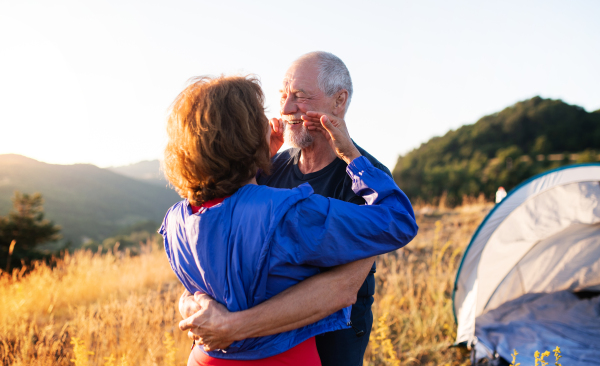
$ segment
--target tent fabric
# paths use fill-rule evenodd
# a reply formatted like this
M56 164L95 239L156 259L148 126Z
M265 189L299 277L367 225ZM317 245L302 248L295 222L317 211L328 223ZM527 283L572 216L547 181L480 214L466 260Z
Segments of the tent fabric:
M528 293L547 293L568 290L575 292L584 291L600 291L600 225L574 224L564 230L538 243L522 258L496 290L485 309L494 309L506 302L517 298ZM570 245L560 245L566 242Z
M519 262L529 252L550 238L559 235L551 243L559 246L563 243L570 243L570 236L575 235L582 236L570 226L593 225L600 222L600 184L596 182L583 182L557 186L530 198L508 215L491 236L482 252L478 269L479 286L477 294L476 316L489 309L488 302L495 291L506 276ZM528 273L534 272L548 274L548 271L556 271L562 268L548 268L546 260L554 260L554 258L547 258L551 253L558 254L558 249L554 251L546 251L546 256L534 258L529 256L527 263L530 267ZM591 284L600 284L600 271L596 271L595 278L590 278ZM532 288L530 292L548 292L550 288ZM592 261L600 258L600 251L598 256L587 258ZM597 232L592 230L588 233L593 237ZM563 276L571 277L572 273L563 273ZM588 266L588 262L581 265ZM567 232L560 235L563 230Z
M591 366L600 364L600 295L589 299L580 299L569 291L550 293L530 293L506 303L478 317L476 335L479 343L482 343L506 360L511 360L511 354L515 348L518 352L517 362L523 365L531 365L535 363L534 355L535 351L552 351L556 346L560 346L562 358L558 363L571 366ZM554 359L552 355L545 360L553 364Z
M577 166L563 167L532 178L511 191L503 201L495 206L475 233L463 257L457 275L453 297L455 315L458 323L457 343L474 341L476 317L505 301L500 294L511 286L516 286L516 281L523 276L523 266L517 266L527 254L545 240L566 230L572 225L581 224L593 227L600 221L599 203L600 197L600 164L585 164ZM543 267L542 261L534 261L528 265ZM592 283L596 280L589 276L584 280ZM523 287L519 294L526 292L524 284L518 284Z

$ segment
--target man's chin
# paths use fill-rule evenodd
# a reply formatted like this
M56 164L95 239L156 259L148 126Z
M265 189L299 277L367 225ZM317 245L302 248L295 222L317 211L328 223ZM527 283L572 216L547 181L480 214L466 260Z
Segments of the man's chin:
M310 147L313 143L313 141L304 141L300 142L292 141L285 141L286 144L294 148L304 149Z
M305 126L301 125L286 125L284 132L284 142L291 147L303 149L311 146L315 139Z
M310 147L314 142L314 137L313 139L311 135L305 136L307 135L299 137L295 136L293 137L289 136L285 136L284 138L284 142L288 145L295 148L299 148L302 149Z

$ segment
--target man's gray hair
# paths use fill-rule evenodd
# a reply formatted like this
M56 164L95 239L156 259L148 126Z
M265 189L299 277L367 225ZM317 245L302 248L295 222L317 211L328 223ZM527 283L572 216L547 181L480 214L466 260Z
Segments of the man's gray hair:
M353 94L353 89L352 82L349 71L343 61L338 57L329 52L319 51L314 51L301 56L294 62L299 62L309 59L316 58L319 69L319 73L317 79L318 88L330 97L336 93L343 89L347 90L348 96L346 103L345 111L347 111Z

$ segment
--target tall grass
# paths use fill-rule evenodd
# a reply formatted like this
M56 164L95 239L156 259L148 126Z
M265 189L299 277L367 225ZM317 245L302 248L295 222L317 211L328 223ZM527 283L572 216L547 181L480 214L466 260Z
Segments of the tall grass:
M182 290L166 261L164 251L155 243L144 244L141 256L130 256L126 253L104 254L82 251L66 255L51 266L39 263L26 275L15 270L11 275L4 274L0 279L0 364L5 365L142 365L150 365L184 363L189 353L188 338L176 327L180 317L175 305ZM171 349L165 341L165 333L169 333L173 342Z
M375 300L373 311L375 321L364 363L369 366L380 365L461 365L468 364L468 357L458 349L450 347L456 338L456 328L452 308L451 294L458 263L473 233L491 206L482 202L450 210L443 208L423 207L417 218L420 228L419 234L414 241L402 250L379 257L377 261L377 282Z
M18 270L0 276L0 365L168 365L185 364L189 353L190 340L177 327L180 317L177 310L177 302L182 289L169 267L160 242L143 244L141 256L133 256L120 252L102 254L87 250L65 255L50 265L38 263L26 273ZM454 340L456 330L452 313L450 296L458 261L471 235L489 207L484 205L474 205L451 210L436 208L422 208L418 220L421 232L407 248L378 258L376 301L373 307L375 322L365 360L366 365L434 364L463 365L467 359L455 349L448 348Z

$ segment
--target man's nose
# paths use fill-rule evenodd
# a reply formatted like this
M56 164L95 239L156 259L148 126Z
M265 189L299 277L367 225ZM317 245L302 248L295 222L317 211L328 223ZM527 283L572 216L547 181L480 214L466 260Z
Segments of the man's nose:
M289 115L294 114L296 113L298 109L296 104L295 104L290 96L287 96L281 105L281 109L280 111L281 115Z

